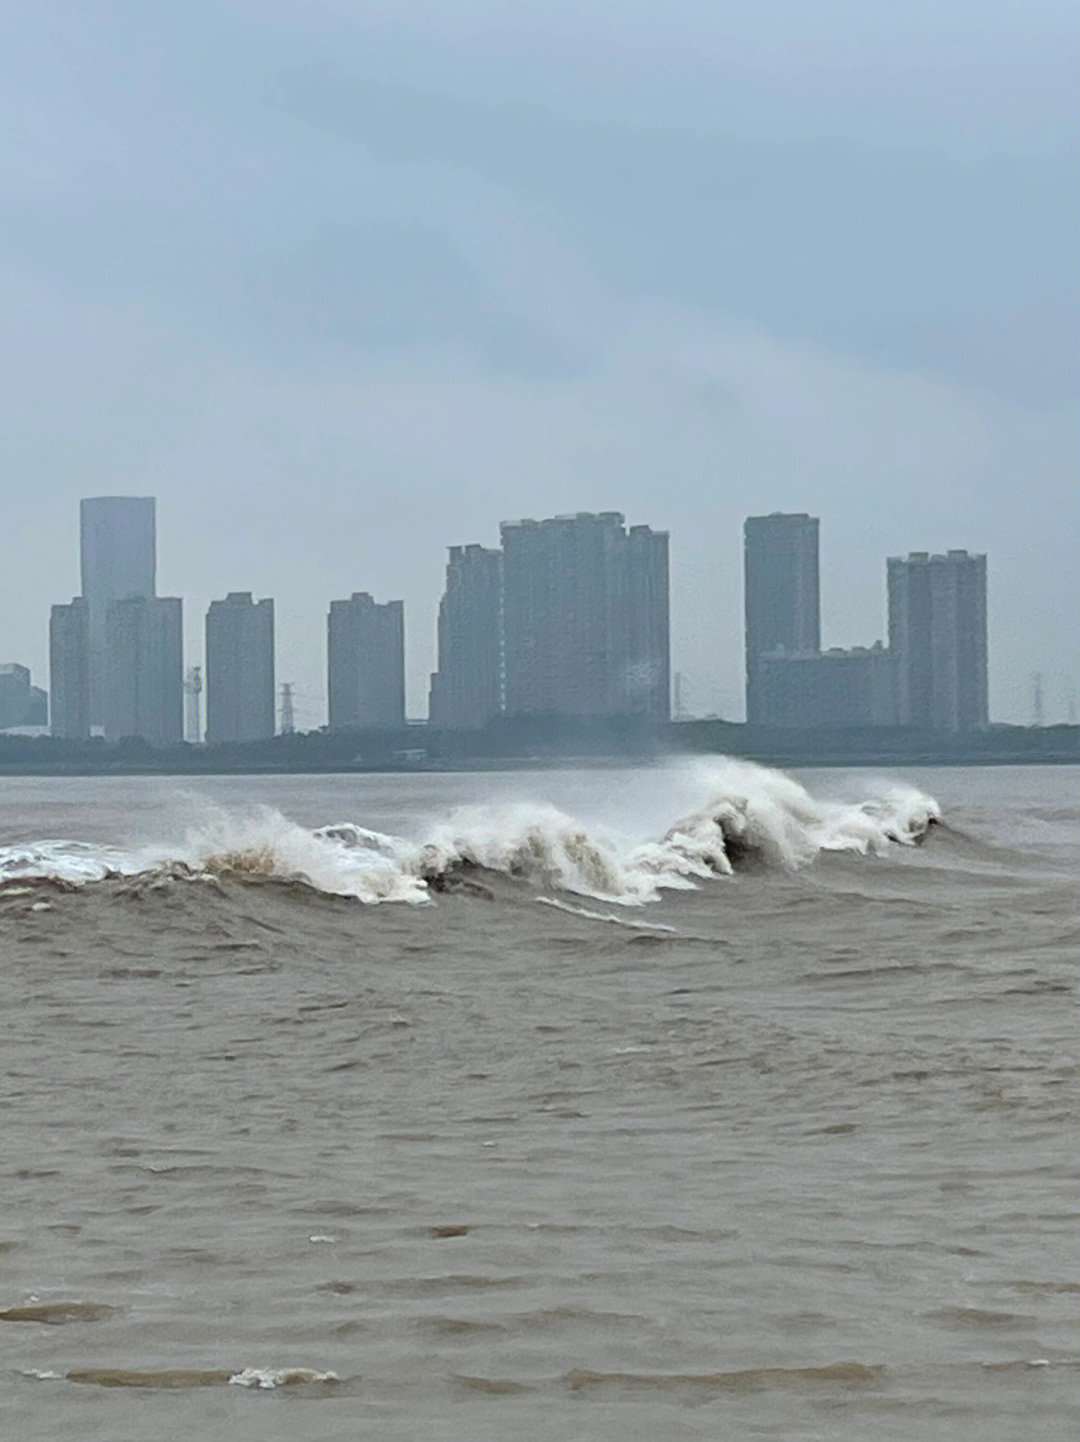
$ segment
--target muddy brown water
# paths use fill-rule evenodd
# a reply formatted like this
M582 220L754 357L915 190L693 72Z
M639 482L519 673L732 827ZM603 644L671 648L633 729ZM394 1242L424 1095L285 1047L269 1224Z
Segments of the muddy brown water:
M74 885L0 884L0 1436L24 1439L340 1439L1067 1438L1080 1426L1080 1049L1077 996L1080 770L905 772L903 783L937 798L945 821L922 844L872 856L830 851L798 870L762 863L637 906L572 894L543 878L482 872L423 903L364 904L263 867L246 874L121 876ZM64 839L129 853L185 831L210 803L236 816L266 805L303 828L347 820L389 835L421 837L429 819L479 798L514 810L552 803L592 832L617 824L647 839L686 811L699 777L684 769L493 776L220 779L186 793L166 779L0 782L0 847ZM871 794L878 777L800 776L813 796Z

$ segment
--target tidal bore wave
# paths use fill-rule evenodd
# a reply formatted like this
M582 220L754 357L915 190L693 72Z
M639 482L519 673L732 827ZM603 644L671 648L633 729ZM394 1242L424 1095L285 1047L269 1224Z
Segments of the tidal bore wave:
M31 894L38 884L75 888L120 878L200 881L223 877L300 883L314 890L363 902L424 902L449 889L482 892L485 872L625 906L655 901L664 890L687 889L750 864L791 869L809 866L823 851L874 854L920 843L941 816L936 801L914 788L888 782L855 802L820 799L785 774L734 760L703 774L699 802L657 834L641 836L631 816L617 827L589 825L547 803L522 801L463 807L431 823L413 838L373 831L353 820L308 829L268 806L240 816L213 808L180 838L127 849L76 840L37 840L0 848L0 887L6 895Z

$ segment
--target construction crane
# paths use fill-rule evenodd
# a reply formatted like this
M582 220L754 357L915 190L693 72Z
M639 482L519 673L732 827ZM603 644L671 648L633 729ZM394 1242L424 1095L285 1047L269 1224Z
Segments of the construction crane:
M186 703L186 739L196 744L201 743L201 708L200 701L202 689L201 667L195 666L187 671L183 687Z

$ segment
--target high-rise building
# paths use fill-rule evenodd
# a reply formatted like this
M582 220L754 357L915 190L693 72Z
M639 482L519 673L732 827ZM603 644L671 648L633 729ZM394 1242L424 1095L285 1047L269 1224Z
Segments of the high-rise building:
M820 651L819 521L807 514L774 514L746 519L744 530L744 593L747 720L753 724L768 724L758 684L758 656L779 650L814 654Z
M105 736L111 741L137 736L158 747L180 743L183 738L182 608L180 599L135 596L113 601L106 611L105 653L107 660L104 703Z
M450 549L446 573L446 587L439 609L437 632L438 669L431 677L429 716L432 726L450 730L478 730L502 710L502 551L470 544Z
M925 553L913 553L907 558L891 557L887 563L888 629L890 647L897 659L897 724L928 729L932 727L932 675L930 557Z
M988 724L986 557L952 549L945 556L914 552L906 558L891 558L887 561L889 642L897 666L897 713L899 724L931 730L961 732L977 730Z
M44 727L47 722L48 697L45 691L31 684L31 675L28 668L18 663L0 664L0 730L5 730L26 727Z
M51 729L54 736L72 739L84 739L90 735L90 652L88 607L84 598L78 597L66 605L53 605L50 618L50 663Z
M626 697L629 710L658 723L670 721L671 705L669 594L669 538L667 532L654 532L647 526L640 525L629 528L627 540L627 648Z
M757 657L759 724L778 727L833 728L895 725L896 712L896 667L892 653L879 642L872 647L832 648L823 652L766 652Z
M405 725L404 640L403 604L400 600L377 604L368 593L354 593L350 599L331 602L328 619L328 674L329 722L331 729L350 728L395 729Z
M105 685L110 666L106 656L107 611L112 602L130 597L152 597L156 588L155 500L151 497L100 497L81 500L80 521L82 595L88 606L90 657L90 700L91 722L101 725L105 720Z
M273 736L275 728L274 617L273 601L267 598L255 603L250 592L229 594L225 599L212 602L207 612L205 635L206 695L206 739L208 743L253 741Z
M610 512L502 524L505 706L508 715L558 715L572 717L609 717L631 714L665 721L670 714L668 636L667 535L636 526L628 538L622 514Z

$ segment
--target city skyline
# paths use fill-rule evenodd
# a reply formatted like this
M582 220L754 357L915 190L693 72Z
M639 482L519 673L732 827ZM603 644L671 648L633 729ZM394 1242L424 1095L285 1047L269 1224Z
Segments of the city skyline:
M632 716L663 723L671 714L669 535L607 511L501 523L498 551L474 544L449 547L445 589L436 619L438 668L430 677L428 722L452 729L479 730L496 715ZM763 726L907 725L956 732L979 730L987 720L987 557L952 548L944 556L919 552L887 559L888 640L851 648L821 647L820 521L804 512L747 517L743 526L745 679L752 720ZM139 733L164 745L184 729L174 715L186 676L204 672L207 685L207 741L258 740L276 732L274 600L236 591L210 603L205 619L205 648L196 662L182 651L182 600L139 595L153 580L155 498L108 497L80 501L82 570L99 584L105 570L112 589L133 588L107 604L103 725L107 738ZM365 591L329 603L327 618L328 716L328 727L397 727L406 721L404 602L377 603ZM91 646L88 602L82 597L50 608L50 681L56 689L55 734L78 737L88 731ZM27 706L30 674L18 664L7 669L23 675ZM87 546L88 515L100 533ZM147 692L142 673L156 677Z
M748 517L744 525L745 653L748 719L751 725L769 728L909 727L922 732L970 734L985 730L989 721L987 683L987 557L952 548L945 555L920 552L886 558L887 640L877 638L854 647L821 646L820 522L805 513Z
M1018 720L1023 724L1031 719L1031 694L1036 684L1040 690L1044 718L1046 722L1067 721L1069 716L1076 714L1076 702L1070 676L1061 675L1059 688L1055 688L1054 676L1036 676L1033 671L1024 676L1025 688ZM418 719L427 717L430 698L430 688L437 660L438 605L430 624L430 651L434 669L425 676L426 686L419 686L415 680L415 659L409 654L413 636L427 632L427 617L414 617L405 605L404 610L404 626L407 643L405 651L412 662L412 676L407 674L407 714ZM281 647L275 638L275 672L292 684L297 712L297 726L304 731L326 724L327 716L326 685L323 681L327 663L316 661L316 666L322 674L322 684L310 688L290 679L298 673L295 668L291 673L281 665ZM206 611L185 603L185 669L195 666L202 666L204 674L206 662L203 638ZM704 715L717 714L696 703L694 677L682 672L683 710L688 714ZM736 660L745 689L744 645L745 641L745 571L740 574L740 589L743 593L740 615L741 629L743 633L743 646ZM49 671L49 647L48 624L46 624L45 649L45 663L41 666L29 666L36 678L47 678ZM157 497L113 497L89 497L92 500L109 500L113 503L132 499L155 506ZM744 720L744 708L733 705L721 713L730 720ZM888 621L887 606L887 597L881 592L881 609L882 613L881 634L887 632ZM864 621L864 630L851 640L856 649L868 643L866 625ZM1007 721L1016 719L994 713L992 696L988 714L992 721ZM485 549L475 542L470 542L469 547L449 547L444 553L466 549ZM669 672L671 685L681 668L672 660ZM675 655L678 640L672 626L672 655ZM222 588L218 588L218 594L210 598L205 609L221 597ZM839 637L831 636L831 649L835 650ZM326 614L323 610L321 630L326 622ZM26 660L30 650L25 650L21 659ZM678 590L678 576L672 588ZM827 610L823 600L819 610ZM89 498L82 496L79 506ZM161 536L156 536L156 545L160 544ZM835 578L831 576L828 583L832 585ZM817 518L806 518L815 523ZM740 561L745 563L744 553ZM790 513L778 513L783 516ZM314 606L320 603L313 601ZM796 515L806 515L801 512Z
M618 509L672 535L672 662L692 711L742 715L741 523L748 514L812 511L825 525L823 631L843 647L884 631L880 557L961 545L990 557L991 712L999 720L1029 720L1031 673L1044 673L1047 718L1065 715L1064 676L1080 679L1074 555L1080 520L1075 201L1080 134L1074 84L1080 17L1075 6L915 7L719 7L683 0L620 9L522 4L486 25L477 6L428 7L417 21L390 4L226 6L195 0L191 7L17 6L7 38L11 105L34 122L18 129L0 251L9 365L0 388L7 484L0 547L0 652L44 675L48 643L35 618L79 590L69 519L80 496L152 492L159 501L158 591L185 597L186 650L193 655L207 604L233 587L276 599L279 673L295 683L302 722L325 713L321 600L361 589L405 600L409 712L423 715L447 545L496 542L503 518Z
M671 673L682 673L686 710L698 715L721 714L733 720L745 717L743 516L734 534L716 540L736 569L727 575L710 610L716 649L711 661L713 673L733 677L733 683L710 689L701 671L687 669L686 613L678 603L686 588L679 561L683 549L679 535L672 538ZM306 730L324 723L327 712L325 669L325 609L330 595L310 595L303 607L285 608L277 597L289 588L251 587L255 592L274 596L276 612L276 665L278 677L295 685L298 727ZM430 678L436 667L437 619L449 546L436 551L429 590L434 595L429 615L420 610L405 587L393 588L393 556L356 572L337 590L346 595L376 572L392 577L387 590L403 595L406 638L408 715L422 718L427 712ZM844 574L829 566L832 520L826 515L822 568L830 573L821 597L822 629L833 646L859 646L887 632L887 598L881 572L881 557L904 548L887 542L881 554L867 559L872 578L871 598L857 622L841 627L836 620L835 590L844 584ZM210 604L232 588L230 572L212 581L204 598L171 579L189 568L174 561L176 546L168 531L175 514L165 511L167 522L158 524L157 550L169 559L163 590L184 597L184 664L204 664L204 616ZM1000 679L1000 559L995 555L988 595L989 627L993 642L990 657L990 719L1025 724L1032 719L1032 687L1037 665L1026 665L1014 677L1012 706L998 700L1009 692ZM11 626L12 614L0 615L0 641L9 660L28 665L36 681L44 685L49 671L48 612L63 590L49 588L42 628L24 605L17 610L18 627ZM1065 655L1041 669L1045 720L1065 722L1075 711L1076 684L1080 679L1080 660L1074 669ZM69 573L74 579L68 598L78 594L78 524L68 526ZM975 552L970 537L951 533L929 546L924 535L909 550L949 551L960 538ZM286 541L282 536L280 558L259 568L272 579L289 571ZM57 575L64 568L63 544L54 547ZM702 611L695 605L691 624L702 624ZM45 525L55 535L66 529L54 522ZM734 601L735 615L723 606L723 597ZM8 638L20 634L29 639L21 646ZM729 650L721 649L724 634L729 638ZM497 521L488 530L498 536Z

